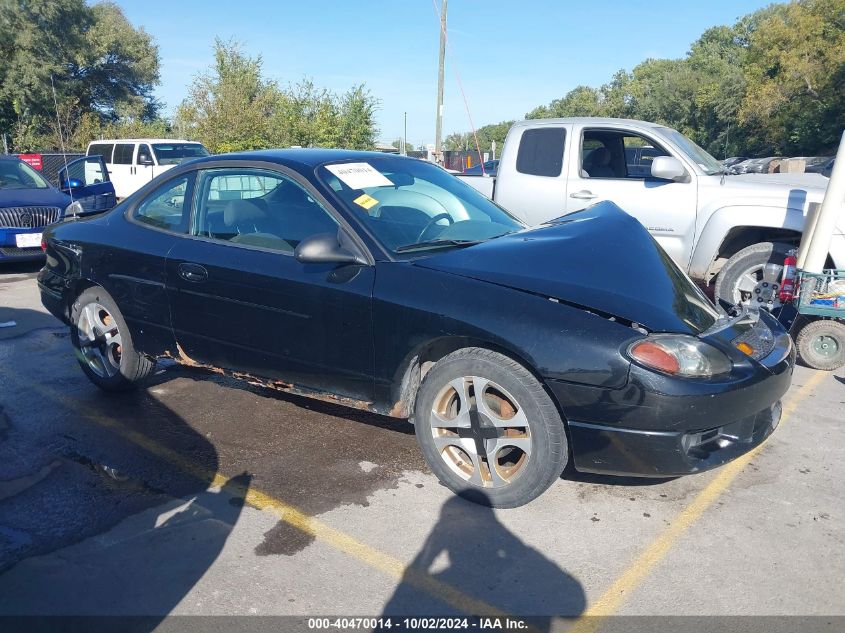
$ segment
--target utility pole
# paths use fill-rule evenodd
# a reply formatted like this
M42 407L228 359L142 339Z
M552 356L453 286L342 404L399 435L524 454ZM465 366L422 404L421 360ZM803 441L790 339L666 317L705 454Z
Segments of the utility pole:
M407 112L404 112L404 127L402 147L402 154L407 156Z
M447 13L447 0L442 0L440 23L439 61L438 70L437 107L435 141L435 161L442 163L442 124L444 89L444 74L445 60Z

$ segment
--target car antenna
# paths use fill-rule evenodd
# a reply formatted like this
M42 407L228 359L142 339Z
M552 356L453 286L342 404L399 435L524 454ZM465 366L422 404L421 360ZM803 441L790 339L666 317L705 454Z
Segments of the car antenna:
M64 164L64 170L65 176L69 179L67 156L61 126L61 122L56 93L53 76L51 72L50 76L52 93L56 112L57 122L57 127ZM68 195L71 197L71 206L74 202L72 189L68 188ZM72 217L76 217L75 211Z

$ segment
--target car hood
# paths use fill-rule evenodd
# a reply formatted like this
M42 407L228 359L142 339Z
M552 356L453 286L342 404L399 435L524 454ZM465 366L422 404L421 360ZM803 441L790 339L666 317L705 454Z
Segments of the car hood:
M611 202L601 202L582 211L573 213L536 228L507 235L473 246L441 253L414 262L418 266L471 278L543 296L609 316L640 324L653 331L697 334L712 326L718 315L716 309L696 285L680 270L640 223Z
M48 188L44 189L0 189L0 207L6 208L10 207L33 206L39 206L58 207L63 211L71 202L70 197L54 188Z

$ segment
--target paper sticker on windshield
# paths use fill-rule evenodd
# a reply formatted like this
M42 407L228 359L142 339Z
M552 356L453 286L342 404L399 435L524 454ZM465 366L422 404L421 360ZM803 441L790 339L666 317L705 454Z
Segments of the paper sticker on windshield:
M367 194L363 194L352 201L356 204L368 210L377 204L378 204L378 200L372 197Z
M362 162L350 163L326 165L326 169L335 175L344 183L352 189L361 189L373 187L390 186L394 184L368 163Z

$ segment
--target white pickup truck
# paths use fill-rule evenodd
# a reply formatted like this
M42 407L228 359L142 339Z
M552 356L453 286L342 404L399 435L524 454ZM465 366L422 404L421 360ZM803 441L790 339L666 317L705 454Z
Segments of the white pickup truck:
M798 246L809 204L822 201L828 179L818 174L723 175L721 163L679 132L665 126L640 121L606 118L568 118L524 121L514 125L507 135L496 177L463 175L459 177L532 226L605 200L611 200L643 224L679 266L693 278L709 284L715 279L715 295L731 303L750 301L771 308L780 304L771 284L779 282L779 269L764 266L771 262L781 267L789 249ZM829 249L829 265L845 269L845 214L838 218Z

